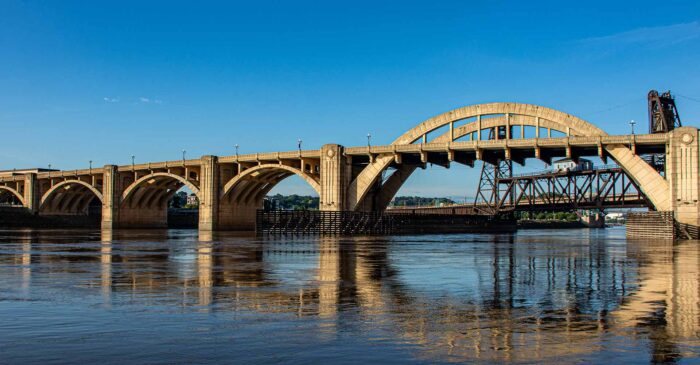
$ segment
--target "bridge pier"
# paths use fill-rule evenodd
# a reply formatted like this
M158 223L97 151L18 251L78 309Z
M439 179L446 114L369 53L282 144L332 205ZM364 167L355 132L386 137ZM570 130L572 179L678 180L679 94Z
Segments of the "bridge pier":
M30 173L25 177L24 184L24 198L25 206L31 214L37 214L39 211L40 202L41 198L39 192L37 177L37 173Z
M700 226L700 215L699 192L700 188L699 167L700 156L699 152L698 129L693 127L680 127L670 133L669 145L666 155L666 177L669 182L671 205L675 220L679 223L696 227Z
M105 165L103 175L103 200L101 220L101 228L104 230L111 230L118 227L119 215L119 205L121 196L120 192L118 174L118 169L116 165Z
M351 167L344 153L344 147L336 144L327 144L321 147L320 159L321 157L320 169L321 187L319 209L325 211L339 211L346 210L347 198L346 192L351 182Z
M219 170L218 157L209 155L201 158L202 163L200 173L200 190L201 196L199 204L199 230L204 231L212 231L218 228L217 224L219 215L219 193L220 189Z

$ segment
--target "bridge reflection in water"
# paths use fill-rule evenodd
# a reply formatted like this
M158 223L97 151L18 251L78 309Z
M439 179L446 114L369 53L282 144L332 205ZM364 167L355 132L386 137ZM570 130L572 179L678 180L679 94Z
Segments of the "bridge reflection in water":
M164 318L158 338L138 338L155 346L181 336L197 350L197 335L179 331L177 325L194 314L209 316L207 339L245 328L254 330L248 339L279 353L277 359L306 355L298 351L285 352L302 342L309 344L343 343L351 338L403 347L413 357L424 361L506 360L511 361L540 361L626 359L665 361L700 354L700 248L697 242L672 243L624 241L621 231L598 236L581 231L551 234L488 235L425 237L318 238L266 241L240 235L205 232L171 231L58 233L53 231L0 232L0 313L7 318L2 301L48 301L60 305L109 308L95 320L109 338L113 321L126 321L136 338L144 331L137 317L119 312L134 306L157 317L163 312L177 311L182 317ZM0 346L10 355L17 355L23 347L9 340L9 329L0 329ZM284 336L289 331L285 346L268 343L270 336ZM41 330L16 325L16 319L7 324L16 332ZM72 342L86 334L67 332L62 341ZM222 352L244 351L234 341ZM22 318L22 306L13 306L17 318ZM34 355L49 354L51 345ZM253 315L257 323L243 321ZM319 360L308 354L308 361Z

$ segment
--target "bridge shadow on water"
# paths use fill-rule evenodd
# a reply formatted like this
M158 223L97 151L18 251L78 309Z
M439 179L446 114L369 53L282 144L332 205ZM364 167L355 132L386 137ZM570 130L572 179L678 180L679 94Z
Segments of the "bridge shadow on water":
M99 231L89 230L24 230L0 231L0 313L7 321L0 329L0 342L5 358L18 362L40 361L61 356L80 343L81 351L72 353L70 362L91 362L101 358L143 362L183 361L220 362L235 358L242 362L288 361L319 362L340 358L340 362L374 361L393 362L487 361L538 362L599 362L642 361L661 362L700 357L700 247L696 241L672 242L626 241L623 230L538 230L508 234L458 234L423 236L261 238L250 234L197 232L192 230ZM31 343L52 341L36 350Z

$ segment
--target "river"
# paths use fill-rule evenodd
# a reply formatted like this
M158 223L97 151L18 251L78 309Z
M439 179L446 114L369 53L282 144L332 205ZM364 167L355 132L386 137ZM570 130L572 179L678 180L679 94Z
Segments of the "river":
M623 227L600 230L530 230L500 235L460 234L412 236L323 238L316 237L264 238L230 233L200 234L195 230L101 232L82 230L0 230L0 364L54 363L151 364L236 363L452 363L456 362L579 363L661 362L700 363L700 244L696 241L669 242L626 241Z

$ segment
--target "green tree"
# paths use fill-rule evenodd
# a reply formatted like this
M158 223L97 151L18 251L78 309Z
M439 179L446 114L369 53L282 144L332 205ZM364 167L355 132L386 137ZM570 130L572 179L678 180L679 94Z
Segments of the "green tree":
M171 208L181 208L185 206L187 201L187 193L183 191L180 191L173 195L173 196L168 203L168 207Z
M265 205L267 209L294 210L317 210L319 207L319 198L310 196L300 196L295 194L291 195L287 195L275 194L277 195L267 196Z

